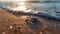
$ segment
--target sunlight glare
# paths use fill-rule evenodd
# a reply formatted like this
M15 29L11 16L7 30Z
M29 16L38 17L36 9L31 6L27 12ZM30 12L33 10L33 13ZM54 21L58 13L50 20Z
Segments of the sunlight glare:
M18 9L19 10L21 11L26 10L26 7L24 6L19 6Z

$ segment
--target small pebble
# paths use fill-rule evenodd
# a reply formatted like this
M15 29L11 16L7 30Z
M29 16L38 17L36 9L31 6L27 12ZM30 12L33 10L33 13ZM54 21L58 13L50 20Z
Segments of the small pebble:
M12 28L12 26L9 27Z
M5 34L5 32L2 32L2 34Z

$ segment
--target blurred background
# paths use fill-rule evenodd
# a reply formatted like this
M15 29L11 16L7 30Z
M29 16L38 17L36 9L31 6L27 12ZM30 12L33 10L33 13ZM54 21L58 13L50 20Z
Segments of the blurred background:
M27 9L36 10L39 12L42 12L40 11L52 14L60 17L60 13L59 15L60 11L60 0L0 0L0 10L3 6L3 8L8 8L10 10L14 10L14 11L18 9L15 8L13 7L17 7L19 5L20 7L20 4L24 4L24 5L23 7L22 7L17 10L19 10L21 9L22 10L21 8L23 8L26 9L27 8ZM25 8L24 7L25 6L27 7L26 8ZM33 12L32 10L31 14ZM29 11L30 11L31 10L29 10Z

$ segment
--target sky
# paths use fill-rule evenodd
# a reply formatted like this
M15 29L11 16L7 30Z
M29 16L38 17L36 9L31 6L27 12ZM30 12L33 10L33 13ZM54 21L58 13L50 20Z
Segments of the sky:
M60 0L0 0L1 1L60 1Z
M38 1L36 0L0 0L1 1Z

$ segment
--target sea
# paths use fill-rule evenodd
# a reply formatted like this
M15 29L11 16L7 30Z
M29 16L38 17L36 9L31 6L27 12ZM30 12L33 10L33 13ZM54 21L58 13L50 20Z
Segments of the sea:
M58 1L53 2L49 1L45 2L47 1L43 2L37 2L39 1L35 2L25 2L25 3L28 8L36 10L45 12L46 13L47 13L58 16L60 17L60 2ZM12 5L20 3L21 2L5 2L1 1L3 2L0 1L0 10L2 7L5 8L8 6L12 6Z

